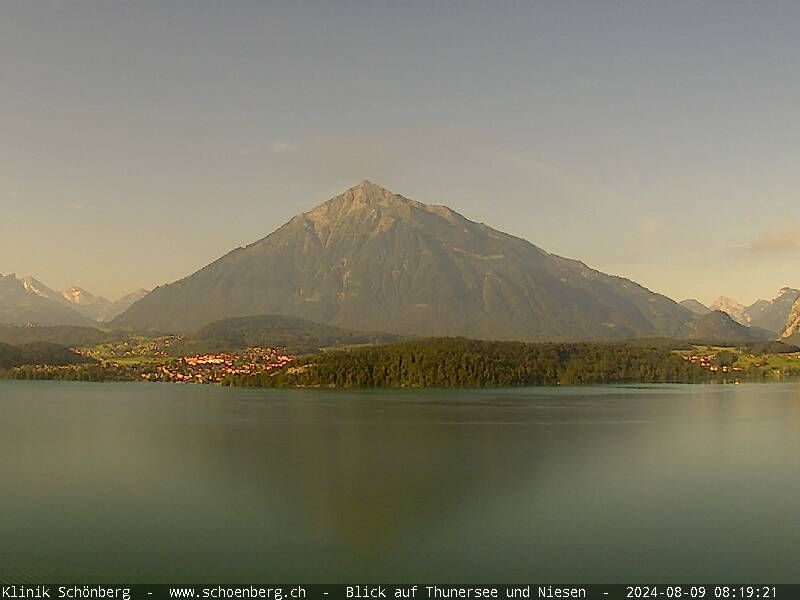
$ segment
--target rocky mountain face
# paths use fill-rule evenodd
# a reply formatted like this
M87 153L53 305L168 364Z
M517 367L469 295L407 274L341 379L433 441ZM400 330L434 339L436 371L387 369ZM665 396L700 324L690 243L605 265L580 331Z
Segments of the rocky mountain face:
M800 297L800 290L788 287L784 287L779 291L777 296L771 300L760 300L748 307L747 311L751 319L751 323L755 326L777 332L781 332L786 328L788 319L794 305Z
M780 335L784 338L800 338L800 298L798 298L793 305L791 309L784 329Z
M31 276L23 276L18 278L18 281L22 286L26 292L49 300L64 304L64 299L62 294L57 292ZM15 277L17 276L12 274L11 276Z
M746 311L747 307L725 296L721 296L709 306L711 311L718 311L726 313L735 321L743 325L749 325L750 319Z
M728 314L735 320L744 325L766 329L778 333L786 328L788 318L793 306L800 297L800 290L788 287L780 288L776 297L771 300L761 299L749 306L745 306L724 296L715 301L710 308L714 310L719 310Z
M73 286L61 293L61 297L69 303L75 310L94 321L100 323L109 322L124 312L133 304L148 294L148 290L140 289L128 294L113 302L101 296L96 296L77 286Z
M350 329L413 335L446 335L498 339L539 340L584 340L619 339L634 336L679 336L688 333L694 315L686 308L629 280L601 273L578 261L550 254L529 242L469 220L445 206L428 205L403 197L366 181L306 213L298 215L270 235L246 247L235 250L185 279L156 289L115 320L112 325L167 331L191 331L217 319L263 314L283 314Z
M62 292L62 297L74 307L80 313L95 321L102 321L101 314L107 309L111 302L102 296L96 296L79 287L75 286Z

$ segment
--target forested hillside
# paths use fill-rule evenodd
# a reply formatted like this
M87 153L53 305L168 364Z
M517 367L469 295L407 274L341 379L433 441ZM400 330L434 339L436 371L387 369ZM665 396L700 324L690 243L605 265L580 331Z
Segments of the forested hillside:
M6 325L0 324L0 343L15 345L26 344L36 342L47 342L69 347L93 346L99 344L125 339L129 334L121 331L107 332L92 327L70 326L28 326Z
M46 342L36 342L19 346L0 343L0 369L8 369L24 365L72 365L94 363L92 359L81 356L63 346Z
M333 326L316 323L299 318L280 315L260 315L257 316L234 318L217 321L203 327L194 334L172 347L170 353L175 356L198 353L230 351L253 347L284 347L289 353L298 354L313 352L321 348L337 346L397 342L400 336L388 334L356 332Z

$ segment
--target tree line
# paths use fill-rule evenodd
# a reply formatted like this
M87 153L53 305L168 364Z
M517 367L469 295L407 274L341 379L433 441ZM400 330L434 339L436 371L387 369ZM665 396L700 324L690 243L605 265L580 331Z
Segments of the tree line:
M717 374L684 359L666 346L635 345L620 343L525 343L470 340L461 338L438 338L325 352L299 361L273 373L230 377L224 382L230 385L268 387L364 387L462 387L595 384L635 382L652 383L690 383L710 381L718 378Z

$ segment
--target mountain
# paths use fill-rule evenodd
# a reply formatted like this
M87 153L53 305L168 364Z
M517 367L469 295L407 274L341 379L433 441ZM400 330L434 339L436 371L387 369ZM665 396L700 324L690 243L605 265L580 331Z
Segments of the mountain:
M120 298L113 302L109 302L98 314L97 321L102 322L108 322L113 320L114 318L128 310L133 304L146 296L150 291L143 289L139 289Z
M101 296L96 296L76 285L60 293L31 276L16 277L15 273L4 277L0 275L4 291L0 293L0 324L72 325L87 326L94 324L108 322L125 311L133 304L148 294L147 290L140 289L112 302Z
M786 328L788 319L793 307L800 297L800 290L788 287L784 287L779 290L778 295L771 300L760 300L747 308L747 314L749 314L751 325L767 329L771 331L780 332Z
M73 286L62 293L62 297L73 306L75 310L95 321L102 321L101 315L111 304L111 302L102 296L96 296L77 286Z
M693 326L690 339L700 342L714 344L723 344L756 341L765 341L774 339L775 335L770 331L754 327L748 327L736 321L728 314L722 311L716 310L705 315L698 317Z
M30 277L19 279L13 274L5 276L0 275L0 324L7 324L26 325L30 324L43 325L75 325L84 326L91 325L92 321L71 308L59 294Z
M793 306L800 296L800 290L788 287L780 288L776 297L771 300L760 299L749 306L745 306L729 298L722 296L711 305L711 309L719 310L728 314L735 320L741 324L765 329L778 333L786 328L790 312Z
M23 276L18 278L19 283L21 284L24 290L30 294L34 295L62 304L66 303L64 296L60 293L55 291L33 277L31 276Z
M628 279L607 275L576 261L551 254L524 240L469 220L445 206L428 205L403 197L366 181L306 213L297 216L265 238L226 255L185 279L156 289L112 322L114 326L171 331L192 331L214 320L257 314L281 314L358 331L385 331L398 334L464 336L495 339L550 340L618 339L639 336L676 336L687 333L692 312Z
M712 310L695 299L687 299L680 302L679 304L694 313L698 315L704 315L710 313Z
M95 296L80 287L72 287L62 293L63 298L67 300L77 311L95 321L102 323L108 322L124 312L133 304L148 294L148 290L140 289L128 294L113 302L101 296Z

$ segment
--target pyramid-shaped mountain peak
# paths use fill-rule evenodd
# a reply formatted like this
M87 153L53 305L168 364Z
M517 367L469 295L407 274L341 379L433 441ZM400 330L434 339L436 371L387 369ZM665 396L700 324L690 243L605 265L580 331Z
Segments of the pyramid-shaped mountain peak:
M620 339L635 336L680 336L694 316L688 310L627 280L605 275L580 263L549 254L526 241L474 222L442 206L422 204L365 180L308 212L301 214L260 241L232 252L185 279L155 290L114 321L114 326L167 331L192 331L215 319L262 314L281 314L360 331L380 331L418 336L457 335L492 339L575 340Z
M383 187L369 180L365 179L355 186L350 189L374 190L391 193L390 191Z
M346 218L360 220L366 219L373 220L388 216L408 216L413 208L427 208L423 204L406 198L368 180L364 180L357 185L348 189L299 217L313 222L315 226L332 224Z
M341 195L333 200L341 198L367 204L371 204L375 203L382 204L393 202L406 204L412 201L368 180L364 180L357 185L347 190Z

